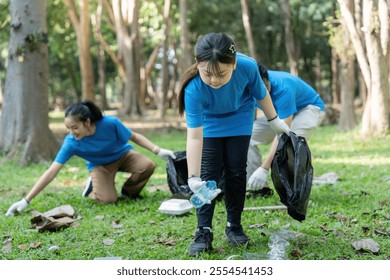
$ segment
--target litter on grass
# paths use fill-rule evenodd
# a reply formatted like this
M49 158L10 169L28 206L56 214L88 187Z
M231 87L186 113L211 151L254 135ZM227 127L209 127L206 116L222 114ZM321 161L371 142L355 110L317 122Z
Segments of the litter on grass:
M75 212L72 206L68 205L62 205L52 209L43 213L41 213L36 211L35 210L33 214L34 216L31 221L32 228L37 229L39 233L46 231L57 231L64 228L71 227L75 227L79 224L74 221L73 216Z
M189 200L185 199L170 199L163 202L162 203L158 209L161 212L166 214L175 215L181 215L190 211L193 207Z
M335 184L340 180L340 177L334 172L329 172L327 173L320 175L322 176L314 177L313 180L313 184L321 185L328 184L334 185Z

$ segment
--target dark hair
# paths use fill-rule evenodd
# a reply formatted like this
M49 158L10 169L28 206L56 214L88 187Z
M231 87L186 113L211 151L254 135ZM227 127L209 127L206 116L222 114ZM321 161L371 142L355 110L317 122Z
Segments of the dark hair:
M178 97L179 101L179 114L183 116L185 108L184 99L184 90L192 78L198 75L198 71L197 67L198 63L203 62L208 62L207 70L215 74L215 75L219 75L220 71L219 67L219 63L230 64L234 64L236 61L236 46L233 40L227 35L223 33L210 33L201 37L198 41L195 46L195 55L196 63L189 67L184 74L181 80L181 84Z
M87 100L77 103L73 104L66 108L65 113L65 118L70 116L73 117L82 122L84 122L88 119L90 119L91 123L93 123L103 118L103 114L100 108L91 101Z
M266 66L262 63L259 61L257 61L257 65L259 70L260 75L268 91L270 91L270 85L269 81L268 70Z

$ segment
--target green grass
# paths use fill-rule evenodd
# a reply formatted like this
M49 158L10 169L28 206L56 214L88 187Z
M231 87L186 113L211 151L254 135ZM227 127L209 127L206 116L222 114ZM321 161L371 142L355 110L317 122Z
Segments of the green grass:
M313 157L315 176L334 171L342 178L336 185L313 185L306 220L301 223L294 220L284 211L244 211L242 221L244 228L252 243L251 248L231 248L225 240L224 231L226 223L225 207L221 201L217 204L213 222L214 230L214 252L203 254L198 258L208 260L218 260L230 258L242 259L245 252L264 254L269 250L268 243L270 234L280 229L299 233L299 237L291 240L287 252L288 259L320 260L390 260L390 206L390 143L389 138L360 139L357 131L342 133L333 126L317 128L309 142ZM119 256L123 259L146 260L166 260L189 259L188 250L196 225L196 216L194 210L182 216L171 216L161 213L157 209L163 200L170 198L171 194L163 191L151 192L143 190L144 199L135 201L121 201L114 205L100 205L81 197L83 183L88 175L83 161L77 158L73 158L50 185L34 199L28 209L43 212L64 204L71 204L76 212L78 227L65 229L58 232L49 232L39 233L31 227L32 213L27 210L14 217L6 217L4 214L10 205L23 197L30 189L49 164L33 164L21 167L12 162L0 165L1 180L0 185L0 232L1 242L12 237L12 249L6 252L0 250L0 259L15 260L77 259L90 260L99 257ZM177 151L185 149L185 132L173 131L167 134L156 133L146 135L159 146ZM165 162L149 152L137 147L137 150L151 158L157 163L157 168L146 188L166 184ZM379 253L375 254L368 251L358 251L353 248L350 242L369 237L381 245ZM246 207L255 207L281 204L276 193L271 198L247 198ZM120 173L116 177L118 190L125 179ZM114 228L109 225L114 221L120 222L124 227ZM114 239L114 243L108 247L102 242L106 239ZM47 249L54 245L60 246L58 251L52 253ZM32 242L41 242L38 248L29 247ZM267 146L259 147L265 154ZM22 244L27 245L25 249L18 248Z

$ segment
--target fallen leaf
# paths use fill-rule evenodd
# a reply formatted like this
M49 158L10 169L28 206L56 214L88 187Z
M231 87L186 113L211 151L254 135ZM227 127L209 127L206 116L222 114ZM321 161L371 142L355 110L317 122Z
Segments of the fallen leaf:
M292 257L297 258L301 256L302 256L301 250L300 252L298 249L293 249L290 254Z
M104 215L98 215L94 217L99 220L103 220L104 219Z
M66 186L70 186L72 184L72 180L68 179L64 179L66 180L63 180L63 184Z
M386 232L378 230L375 230L375 233L379 235L386 236L390 236L390 232Z
M339 237L345 237L345 233L339 230L334 230L334 234Z
M171 246L176 244L176 241L172 240L165 240L161 238L157 238L157 240L156 241L161 244L166 245L167 245Z
M249 225L249 228L260 228L265 226L264 222L263 224L253 224Z
M123 227L123 223L122 225L119 220L115 221L112 221L110 224L112 228L122 228Z
M371 251L373 253L378 253L380 248L380 245L376 242L373 240L369 238L365 239L363 239L351 242L351 245L357 250Z
M22 244L18 245L18 248L21 249L26 249L27 247L27 245L25 244Z
M114 244L115 240L113 239L105 239L102 241L105 245L110 246L113 244Z
M12 241L8 239L8 242L7 240L3 242L6 244L2 249L2 251L6 253L7 252L9 252L12 248Z
M41 243L42 242L34 242L30 243L30 248L35 248L33 249L40 247Z
M340 214L337 214L336 213L335 218L341 221L345 221L344 222L348 221L348 217L344 215Z
M324 231L328 231L327 230L326 224L327 226L326 222L325 224L320 225L320 229Z

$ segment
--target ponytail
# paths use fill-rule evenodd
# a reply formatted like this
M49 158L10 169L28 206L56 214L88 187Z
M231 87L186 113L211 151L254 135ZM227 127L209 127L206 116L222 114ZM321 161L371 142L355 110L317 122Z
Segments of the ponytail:
M188 84L192 79L198 75L197 63L195 63L187 69L183 76L181 80L181 85L180 87L178 99L179 103L179 115L182 116L183 116L185 109L185 99L184 95L185 93L185 89Z

